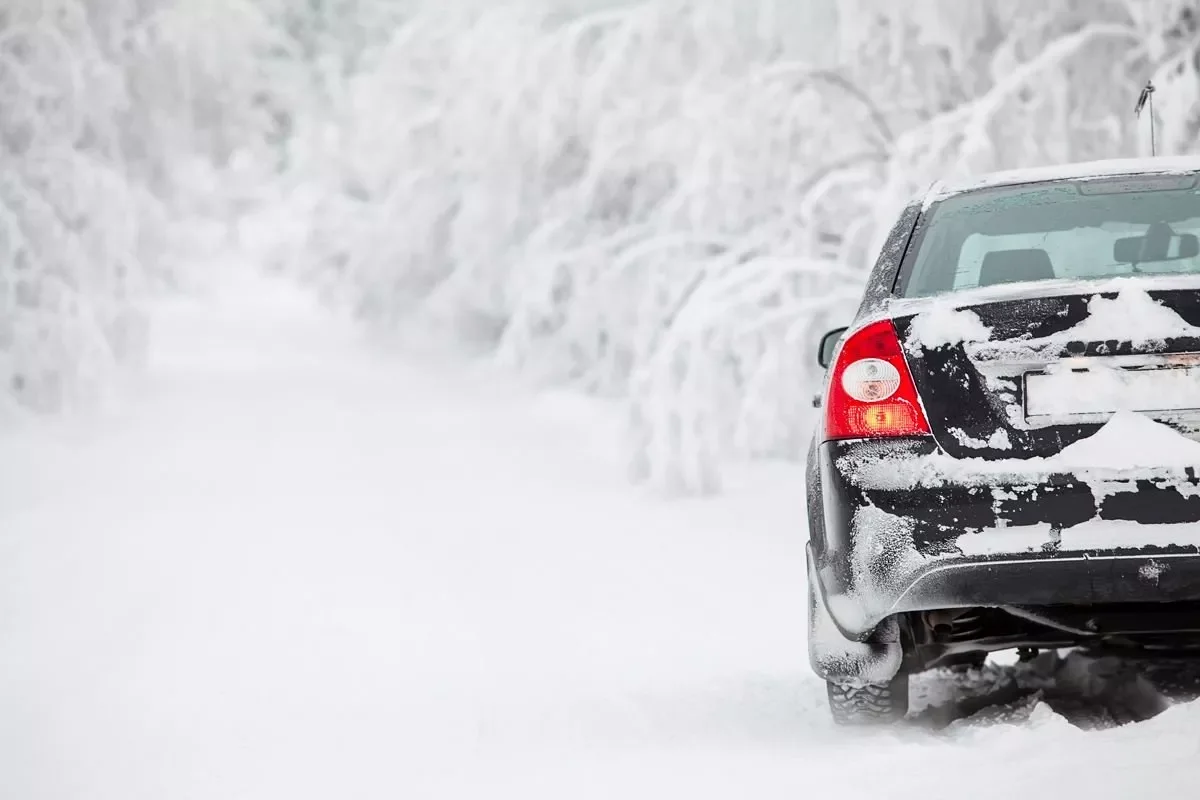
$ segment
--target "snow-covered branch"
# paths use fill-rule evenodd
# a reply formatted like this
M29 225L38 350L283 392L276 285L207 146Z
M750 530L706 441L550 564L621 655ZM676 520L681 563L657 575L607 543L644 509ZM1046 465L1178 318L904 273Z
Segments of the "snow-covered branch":
M173 237L234 227L239 242L270 268L294 274L377 329L414 325L472 341L515 370L628 402L633 474L680 491L715 491L726 458L803 456L820 372L811 356L817 336L847 319L884 236L910 195L949 173L1125 155L1138 143L1131 102L1155 69L1165 150L1176 152L1196 142L1197 26L1186 1L1000 0L841 0L826 7L843 19L816 17L821 4L650 0L618 5L542 0L463 4L386 0L60 0L39 4L0 0L0 255L0 302L13 312L13 332L0 339L0 376L27 405L62 405L72 385L136 350L135 298L168 274Z

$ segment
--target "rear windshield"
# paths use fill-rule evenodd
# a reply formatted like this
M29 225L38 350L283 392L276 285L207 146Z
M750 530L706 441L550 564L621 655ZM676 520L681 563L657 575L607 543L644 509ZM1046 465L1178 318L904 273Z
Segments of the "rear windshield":
M907 297L918 297L996 284L1057 279L1097 279L1140 274L1200 273L1200 180L1193 174L1066 181L979 190L954 196L933 205L927 212L898 277L897 294Z

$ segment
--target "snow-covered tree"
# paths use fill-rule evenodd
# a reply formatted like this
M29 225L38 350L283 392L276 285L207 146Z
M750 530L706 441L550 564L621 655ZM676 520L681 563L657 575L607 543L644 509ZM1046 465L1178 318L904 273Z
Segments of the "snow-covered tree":
M90 7L74 2L10 3L0 5L0 93L4 107L0 119L0 394L9 415L20 409L53 410L97 399L117 361L137 355L143 338L135 308L142 286L139 222L155 203L128 182L120 119L130 102L125 76L115 56L114 31L93 19ZM129 8L111 8L120 15Z
M848 318L879 245L903 203L939 176L1147 152L1146 125L1131 114L1138 89L1153 76L1160 153L1192 150L1199 130L1198 8L1195 0L843 0L801 4L775 0L727 3L710 0L439 2L380 0L0 0L0 85L5 92L0 282L6 303L27 309L25 328L0 340L10 392L32 406L61 404L65 391L39 372L78 378L115 359L121 318L146 280L162 274L170 239L206 219L217 229L232 221L243 245L383 330L403 322L471 340L534 379L565 383L628 403L631 473L673 491L714 491L726 458L802 457L821 376L811 357L817 336ZM64 286L62 304L46 286Z
M1131 106L1143 81L1153 73L1164 84L1158 110L1195 96L1193 4L1124 0L926 0L900 5L882 0L837 2L838 27L817 59L812 42L786 26L785 4L655 0L563 13L551 4L419 5L387 19L388 35L357 39L347 20L383 20L378 0L349 2L332 27L325 6L307 21L338 32L304 39L307 60L339 64L325 79L326 105L298 108L281 195L298 238L281 242L279 261L380 326L413 319L494 345L498 358L539 378L628 400L633 473L667 488L713 491L724 458L802 456L819 376L811 358L816 336L848 316L876 251L902 204L937 177L1000 168L1135 154L1141 145ZM1192 146L1194 118L1178 113L1163 129L1163 147L1173 152ZM359 42L356 60L342 50L346 41ZM280 231L278 213L261 219Z

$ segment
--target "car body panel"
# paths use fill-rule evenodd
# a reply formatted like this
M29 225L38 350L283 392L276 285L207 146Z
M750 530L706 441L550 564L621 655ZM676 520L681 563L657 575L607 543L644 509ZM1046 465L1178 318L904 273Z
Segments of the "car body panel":
M926 464L954 462L929 437L909 440L828 442L821 446L818 454L823 503L819 536L810 537L816 577L835 624L848 639L865 640L880 622L897 613L938 609L1031 604L1092 604L1137 600L1151 602L1200 598L1200 473L1184 467L1175 474L1134 469L1091 474L1054 471L940 475ZM1196 576L1184 581L1179 559L1194 559Z
M1096 432L1112 413L1122 410L1150 411L1157 420L1177 425L1190 434L1200 430L1200 413L1195 406L1181 408L1113 408L1078 414L1066 407L1059 413L1036 413L1027 393L1029 375L1040 376L1063 364L1075 373L1094 373L1099 379L1117 369L1121 375L1137 370L1189 369L1195 365L1180 356L1200 356L1200 288L1144 290L1145 281L1113 289L1109 280L1107 290L1079 291L969 303L930 303L943 327L947 317L966 317L961 327L987 335L955 341L938 340L933 347L920 341L922 314L910 305L906 313L893 312L893 318L921 399L940 447L957 458L1045 457ZM1097 308L1108 318L1119 315L1162 314L1170 327L1129 335L1111 325L1089 325Z
M922 197L921 206L926 208L934 203L956 194L988 188L1055 181L1117 178L1125 176L1179 174L1200 172L1200 157L1194 156L1165 157L1114 159L993 172L981 175L935 182Z

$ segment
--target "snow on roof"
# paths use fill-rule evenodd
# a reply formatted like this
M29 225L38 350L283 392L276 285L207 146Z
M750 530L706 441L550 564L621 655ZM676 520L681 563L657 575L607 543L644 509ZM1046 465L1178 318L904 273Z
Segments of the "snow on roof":
M1055 165L1024 169L1001 171L938 182L932 186L926 196L925 205L955 194L985 188L1048 181L1113 177L1136 174L1175 174L1193 172L1200 172L1200 156L1181 156L1116 159Z

